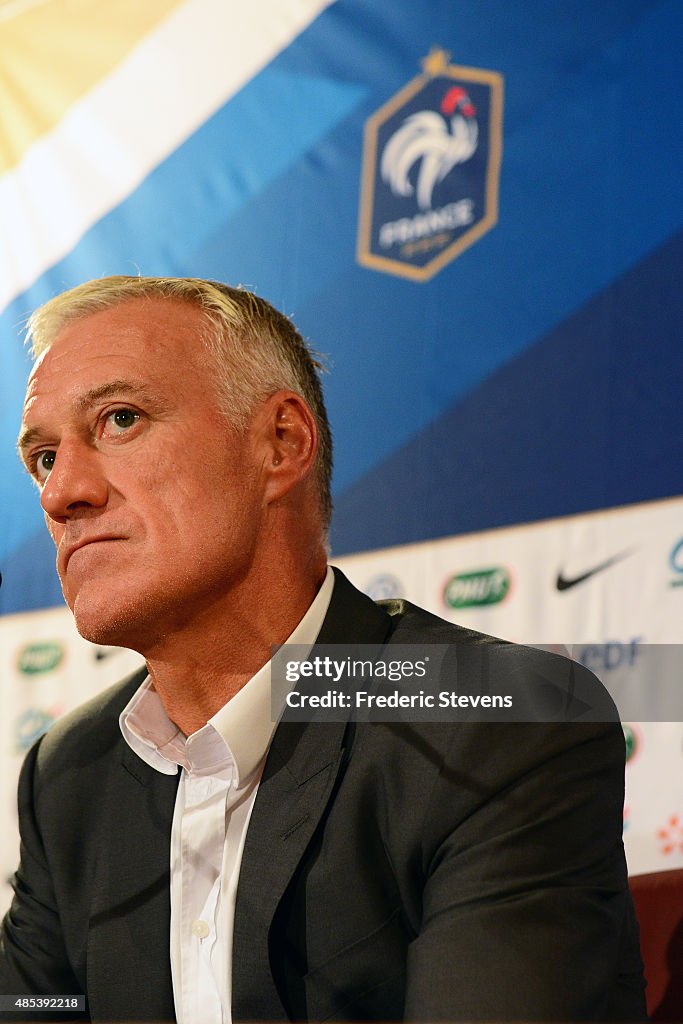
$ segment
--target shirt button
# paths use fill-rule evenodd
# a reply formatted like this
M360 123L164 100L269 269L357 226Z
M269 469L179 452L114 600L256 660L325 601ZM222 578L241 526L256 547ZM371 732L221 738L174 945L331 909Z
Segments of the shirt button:
M191 928L192 934L200 939L204 939L208 936L210 929L208 924L202 920L195 920L192 924Z

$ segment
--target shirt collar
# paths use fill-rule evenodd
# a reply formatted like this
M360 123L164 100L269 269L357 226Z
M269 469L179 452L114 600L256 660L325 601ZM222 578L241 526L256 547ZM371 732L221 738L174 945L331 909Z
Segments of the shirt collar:
M165 774L176 774L179 765L196 774L207 775L231 774L238 789L246 783L261 763L270 745L277 723L271 720L270 662L268 662L196 733L187 738L169 718L149 676L142 683L120 715L119 723L125 741L138 756L152 767ZM334 586L334 572L328 567L325 580L309 608L285 643L311 647L315 642L327 613Z

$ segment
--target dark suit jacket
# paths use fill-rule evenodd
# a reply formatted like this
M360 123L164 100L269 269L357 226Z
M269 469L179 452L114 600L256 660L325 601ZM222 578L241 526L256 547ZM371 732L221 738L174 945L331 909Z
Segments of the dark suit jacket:
M233 1009L234 1020L645 1020L640 960L621 840L624 746L617 724L345 723L281 724L275 734L249 826L239 882L234 930ZM139 674L61 719L28 755L20 782L21 864L15 880L16 897L3 925L0 986L2 993L85 993L92 1020L173 1020L174 1012L169 961L169 841L177 781L148 767L123 743L117 716L141 681ZM479 645L516 673L546 671L549 656L450 625L400 600L377 607L339 575L319 643L450 643L460 657Z

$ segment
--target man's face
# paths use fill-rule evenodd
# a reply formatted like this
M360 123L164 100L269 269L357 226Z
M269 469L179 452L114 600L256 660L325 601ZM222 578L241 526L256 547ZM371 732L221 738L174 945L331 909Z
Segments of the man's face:
M29 382L20 441L24 460L39 485L47 526L57 547L57 567L65 597L82 635L94 641L145 649L209 611L248 576L258 544L263 505L258 448L252 432L240 438L217 409L212 362L200 340L201 312L191 304L161 298L135 299L68 324L33 369Z

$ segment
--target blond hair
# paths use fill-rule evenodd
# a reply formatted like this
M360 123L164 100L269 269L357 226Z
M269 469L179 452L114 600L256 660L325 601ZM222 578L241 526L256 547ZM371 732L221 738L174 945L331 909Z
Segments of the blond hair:
M28 320L26 335L33 357L41 356L68 323L135 298L158 297L190 302L202 310L208 327L202 339L217 366L216 388L220 406L229 423L239 430L245 430L258 403L282 388L300 394L312 411L318 430L318 448L315 467L323 523L328 526L331 515L332 440L320 379L324 366L289 319L264 300L245 289L203 279L112 276L87 282L57 296L36 310Z

